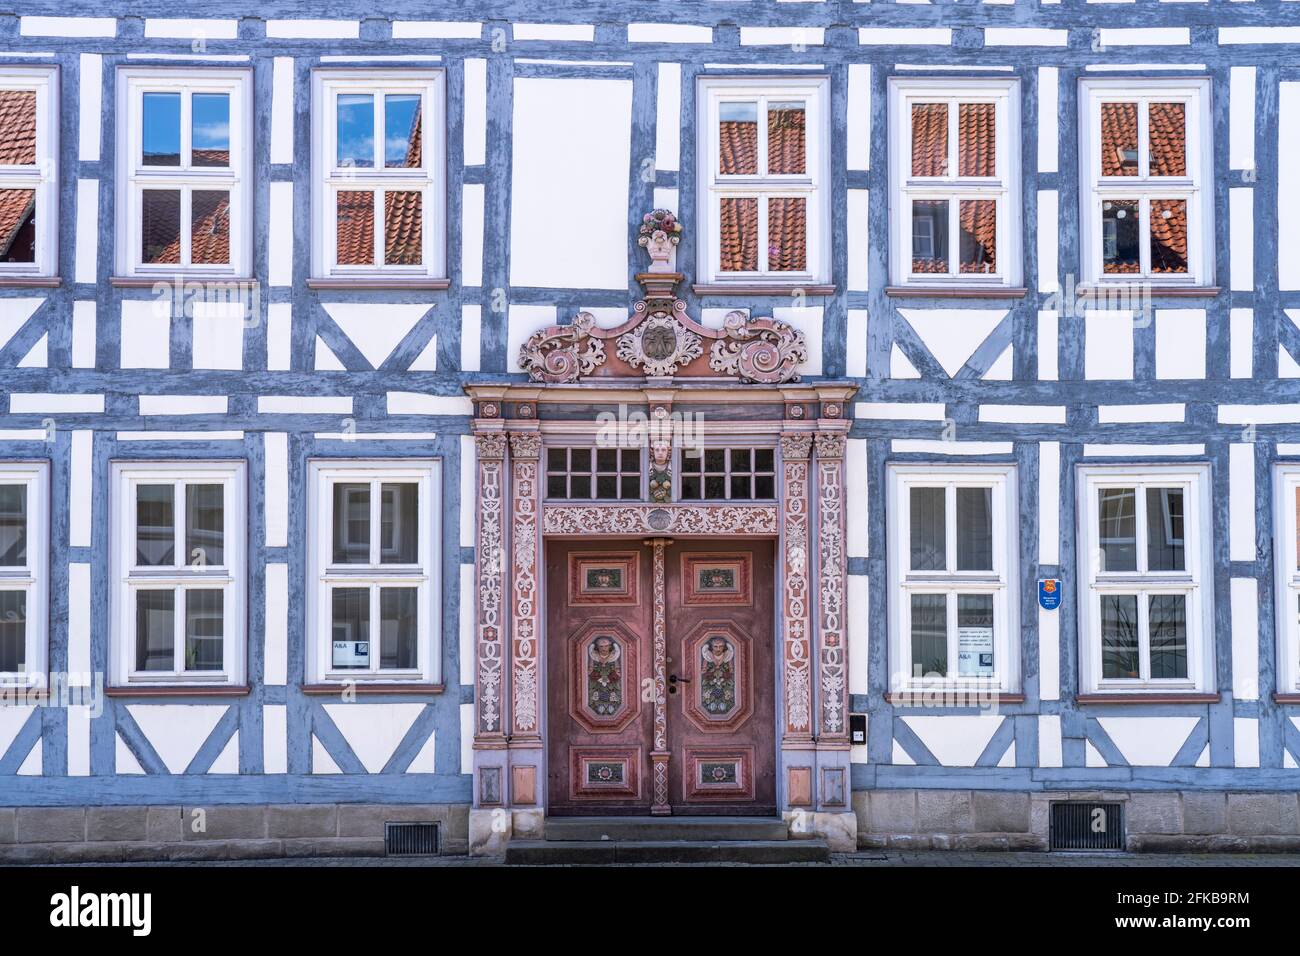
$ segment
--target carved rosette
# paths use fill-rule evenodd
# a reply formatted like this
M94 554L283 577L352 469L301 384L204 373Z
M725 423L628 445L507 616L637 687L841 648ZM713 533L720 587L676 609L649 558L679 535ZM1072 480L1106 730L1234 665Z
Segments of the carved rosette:
M502 736L502 690L504 643L502 631L503 551L503 481L505 437L499 434L477 435L478 461L479 511L477 546L478 610L476 632L478 666L477 671L477 727L480 735Z
M786 739L812 740L810 653L809 632L810 625L809 588L810 540L808 494L809 460L813 439L810 433L786 433L781 436L783 467L782 544L785 566L782 606L784 625L784 660L786 711L784 728Z
M803 333L787 324L770 318L749 319L743 312L733 311L724 318L723 336L712 345L709 365L716 371L737 376L744 383L779 384L799 381L798 366L807 360L807 350Z
M679 369L703 354L701 337L688 329L667 312L655 312L632 330L619 337L617 345L617 356L633 367L642 369L648 377L662 377L674 375Z
M516 738L532 739L540 737L538 659L539 611L538 589L539 513L538 462L542 436L535 432L510 433L512 468L511 496L512 504L512 628L513 694L512 699L513 733Z
M596 320L590 313L582 312L575 317L571 325L547 327L532 335L521 348L519 359L520 365L534 381L556 384L576 382L582 377L590 374L606 361L604 341L591 335Z
M836 433L817 435L816 442L818 479L820 640L819 647L821 740L847 740L846 719L847 699L845 595L847 567L845 547L844 459L845 435Z

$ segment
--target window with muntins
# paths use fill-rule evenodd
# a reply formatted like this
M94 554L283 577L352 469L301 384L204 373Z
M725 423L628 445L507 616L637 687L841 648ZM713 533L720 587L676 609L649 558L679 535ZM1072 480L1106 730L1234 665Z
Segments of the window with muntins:
M576 447L549 446L546 450L546 496L552 499L591 500L639 500L643 497L641 489L642 458L640 449L630 448L580 446Z
M58 183L58 72L52 67L26 67L0 66L0 278L54 276L57 262Z
M0 685L40 686L46 673L48 564L48 466L43 463L0 463Z
M685 500L769 500L775 498L775 450L771 447L727 446L702 448L683 448L680 453L680 499Z

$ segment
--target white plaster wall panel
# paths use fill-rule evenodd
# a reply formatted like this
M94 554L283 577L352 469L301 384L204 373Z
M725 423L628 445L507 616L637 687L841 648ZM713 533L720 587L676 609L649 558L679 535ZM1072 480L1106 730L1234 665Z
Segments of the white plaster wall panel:
M394 21L392 25L394 39L480 39L482 34L482 23L473 21Z
M239 430L197 430L189 431L152 429L145 431L117 431L114 436L118 442L141 441L149 442L166 441L172 442L187 441L203 442L224 441L243 441L246 432Z
M267 364L269 370L289 370L291 366L292 332L292 304L287 302L270 304L267 308Z
M322 303L322 307L354 344L374 369L378 369L430 309L431 303L392 304L376 305L371 303Z
M102 55L94 53L81 53L79 57L79 87L78 100L79 110L78 133L79 140L78 157L82 162L96 162L100 161L102 108Z
M910 757L898 742L897 740L892 740L891 762L893 765L906 766L910 766L915 765L915 761Z
M269 184L268 239L268 284L272 286L290 286L293 280L293 213L294 191L292 182L273 182Z
M822 374L823 364L823 307L779 307L772 309L772 317L777 320L786 322L803 332L809 358L800 368L801 374L815 376Z
M35 706L14 704L0 707L0 754L4 754L8 750L27 721L35 710Z
M478 499L478 481L475 442L472 436L464 435L459 437L460 453L460 469L459 482L461 506L459 529L459 545L464 548L474 547L476 543L476 519L475 510Z
M1239 700L1256 700L1260 697L1259 676L1259 627L1258 606L1259 600L1258 583L1255 579L1233 578L1230 582L1233 680L1233 696Z
M1127 423L1154 423L1181 422L1185 420L1186 409L1183 403L1157 403L1138 405L1098 405L1098 420L1100 424Z
M1006 310L940 309L929 310L915 309L898 309L899 314L911 325L925 346L950 376L955 376L1006 315Z
M122 368L169 368L170 315L166 308L160 309L154 300L122 299L120 364Z
M862 189L848 189L846 198L847 210L847 240L846 245L847 259L846 289L851 292L868 291L869 254L868 231L870 190Z
M1218 409L1218 421L1223 424L1259 425L1274 424L1300 423L1300 404L1229 404L1221 404Z
M283 705L265 705L262 712L263 726L263 771L268 774L282 774L287 772L287 707Z
M1098 717L1099 723L1131 766L1168 767L1198 721L1198 716L1183 717Z
M866 557L869 553L868 503L869 487L868 442L864 439L849 439L846 448L845 500L847 529L846 540L848 557Z
M848 309L846 320L846 374L851 377L864 377L867 373L867 340L869 317L866 309Z
M855 407L855 417L860 419L895 420L942 421L945 417L945 403L873 402L856 402Z
M1059 238L1058 207L1058 192L1054 190L1040 190L1038 194L1037 233L1038 267L1038 287L1041 292L1055 292L1058 288L1058 252Z
M437 336L435 333L429 340L417 356L408 367L408 371L418 371L433 372L437 370Z
M1256 557L1255 535L1256 529L1255 446L1249 443L1235 443L1230 445L1229 468L1230 491L1229 502L1230 526L1230 561L1254 561Z
M80 686L89 686L91 682L91 590L90 563L73 562L68 565L67 597L68 603L68 658L69 683ZM85 493L89 495L89 482L86 482ZM89 514L89 504L81 510Z
M401 392L387 392L387 410L389 414L395 414L471 416L473 412L472 402L466 397L428 395L423 393Z
M1039 310L1037 318L1038 342L1037 352L1038 378L1044 381L1054 381L1058 379L1058 330L1059 320L1058 313L1053 310Z
M1253 374L1253 309L1233 308L1230 312L1230 374L1232 378L1250 378Z
M199 18L146 18L144 26L144 37L155 39L177 39L196 40L233 39L237 38L238 21L233 19Z
M476 606L477 593L475 577L475 563L467 562L459 565L458 619L459 681L461 685L472 685L475 680L475 658Z
M980 716L909 716L896 718L913 730L930 752L942 766L958 766L973 767L1005 719L1002 715L984 715Z
M70 706L65 709L67 728L67 772L69 776L90 776L90 708L85 706Z
M1004 767L1008 768L1016 766L1016 741L1012 739L1007 748L999 759L997 765L999 767ZM985 0L985 2L994 2L994 0ZM997 0L997 2L1002 2L1002 0Z
M273 61L270 156L271 164L287 164L293 162L293 124L295 112L294 93L294 59L290 57L275 57Z
M1254 768L1260 766L1259 722L1256 718L1235 717L1233 722L1234 736L1234 766Z
M1171 46L1188 45L1190 41L1189 29L1185 27L1174 27L1170 28L1100 28L1099 40L1102 47L1152 46Z
M287 543L289 510L288 501L288 435L283 432L267 432L264 437L265 487L264 491L265 509L264 522L267 547L286 547Z
M1042 173L1058 171L1059 132L1058 125L1058 67L1040 67L1037 72L1038 84L1038 116L1037 139L1038 171Z
M1278 234L1277 251L1280 289L1284 291L1300 289L1300 176L1280 175L1277 180L1278 210ZM1278 97L1278 169L1283 170L1300 169L1300 82L1280 82ZM1273 33L1281 28L1272 28Z
M629 42L638 43L665 43L710 44L713 40L713 31L711 27L685 24L667 23L629 23L627 33Z
M116 36L116 19L111 17L62 16L20 16L20 36L47 37L110 38Z
M679 207L679 190L675 188L658 186L653 189L653 203L655 208L662 208L676 211Z
M1278 365L1277 378L1300 378L1300 366L1285 348L1285 346L1279 346L1278 353Z
M1160 379L1204 379L1206 374L1206 312L1200 309L1181 309L1177 310L1156 310L1156 353L1155 357L1156 377Z
M1085 740L1085 766L1090 767L1104 767L1109 766L1107 762L1097 750L1091 740Z
M239 733L237 729L212 763L206 772L210 774L239 774Z
M17 775L22 776L42 776L42 747L39 740L31 749L23 762L17 771Z
M10 411L14 413L102 413L104 409L104 395L45 393L25 393L15 392L10 394Z
M561 24L515 23L513 27L513 39L524 41L579 42L593 42L595 26L583 24Z
M1057 405L1018 405L980 404L978 411L978 421L985 422L1019 424L1065 424L1067 411L1065 406Z
M1039 478L1038 485L1039 507L1039 563L1047 565L1059 564L1060 525L1060 444L1056 442L1041 442L1039 446Z
M92 179L78 179L76 201L76 227L74 253L74 276L76 282L90 284L97 281L98 232L99 216L98 211L99 181Z
M272 39L357 39L359 35L359 20L319 19L271 19L266 21L266 36Z
M431 774L436 772L436 733L431 733L406 769L407 773Z
M264 643L264 669L263 684L270 686L287 685L288 627L288 605L289 601L288 566L285 562L268 562L265 567L265 620Z
M1062 740L1060 719L1059 715L1040 715L1038 719L1038 737L1039 767L1062 767Z
M48 333L40 337L40 338L17 364L18 368L48 368Z
M462 773L470 773L473 767L473 745L475 721L474 703L460 704L459 713L460 745L460 769Z
M1218 33L1218 41L1220 45L1251 44L1291 44L1300 43L1300 27L1271 25L1266 27L1220 27Z
M482 285L484 239L484 218L485 186L481 183L465 183L462 187L462 223L461 268L462 285L466 287L477 287Z
M1084 457L1185 457L1204 455L1206 446L1202 443L1152 444L1134 443L1088 443L1083 446Z
M1033 28L986 28L984 32L984 46L989 47L1003 46L1022 47L1066 47L1068 40L1068 31L1063 29Z
M507 316L507 344L506 348L507 372L523 372L522 367L518 364L519 352L522 345L531 335L542 327L555 324L558 318L555 306L523 305L510 304Z
M314 361L314 369L322 371L345 371L346 367L338 357L318 335L315 340Z
M223 705L155 704L131 704L126 708L171 774L182 774L228 708Z
M90 547L92 538L93 434L90 430L79 429L72 432L70 447L69 478L69 543L71 547Z
M325 710L368 773L380 773L425 705L418 703L386 704L359 703L323 704Z
M481 306L476 304L464 304L461 311L461 321L460 358L462 371L479 371L481 366Z
M1010 455L1014 446L1011 442L996 442L896 439L891 442L891 450L897 453L909 453L950 456L983 455Z
M228 310L213 310L201 308L202 303L196 303L192 317L192 356L194 369L213 369L236 370L242 369L244 321L243 316L231 316Z
M868 28L859 28L859 44L866 45L903 46L908 45L950 45L952 40L951 29L947 28Z
M1254 198L1254 189L1250 187L1237 187L1229 190L1230 241L1229 249L1230 259L1230 283L1232 291L1251 291L1254 286L1253 276Z
M536 287L626 289L628 265L627 216L632 84L629 80L521 78L514 82L513 155L530 157L528 162L512 165L511 218L511 284ZM564 209L568 218L584 227L567 233L565 243L555 243L553 219L555 209ZM555 150L556 142L583 143L581 150Z
M464 68L464 160L466 166L476 166L485 164L486 148L487 82L486 60L479 58L465 59Z
M45 300L44 296L33 298L0 298L0 347L4 346L23 326L41 305Z
M851 171L867 171L870 167L871 117L871 68L870 64L852 63L848 66L846 151L847 155L847 169Z
M789 46L797 51L804 47L824 45L824 29L819 27L749 27L741 26L740 31L740 42L742 46L761 45L774 45Z
M307 397L272 395L263 395L258 397L258 411L262 413L275 414L296 414L319 415L330 414L351 415L353 410L352 398L344 396L325 396L321 395Z
M312 735L312 774L340 774L341 770L315 735Z
M1039 672L1039 695L1042 700L1056 700L1060 698L1060 610L1049 610L1039 607L1037 610L1038 620Z
M680 167L680 137L682 118L681 64L668 62L657 64L656 134L655 169L663 171L677 171Z
M1256 68L1252 66L1235 66L1230 69L1229 167L1233 169L1255 169L1255 153L1254 149L1256 132L1255 117L1256 83Z
M120 734L115 734L115 772L120 775L141 775L145 773L138 760L126 744Z
M850 575L847 580L846 600L849 611L847 618L847 633L849 661L848 690L849 694L866 694L870 691L869 678L869 642L870 636L869 607L870 581L865 575Z
M1129 312L1105 310L1088 310L1085 314L1085 377L1089 379L1133 379L1133 319Z

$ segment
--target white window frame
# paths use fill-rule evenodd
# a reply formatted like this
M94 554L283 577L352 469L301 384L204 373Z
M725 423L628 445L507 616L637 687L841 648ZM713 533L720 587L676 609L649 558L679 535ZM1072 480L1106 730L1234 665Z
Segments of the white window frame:
M900 286L943 287L989 286L1002 287L1020 286L1022 279L1022 232L1019 81L1015 79L892 77L889 84L891 141L890 194L892 209L891 274L893 283ZM995 177L962 177L958 175L958 104L993 102L996 107ZM960 232L959 201L964 200L995 200L997 204L996 258L999 271L992 273L960 273ZM912 273L913 200L949 200L949 273ZM941 177L912 177L912 105L925 103L948 104L948 175Z
M1209 466L1200 464L1087 464L1078 466L1076 476L1077 493L1078 591L1080 650L1080 693L1091 694L1213 693L1215 689L1213 633L1213 570ZM1186 594L1188 678L1102 678L1101 594L1138 594L1139 654L1141 673L1148 673L1149 657L1147 597L1153 595ZM1183 532L1185 571L1148 571L1145 489L1149 486L1182 488L1184 492ZM1101 562L1098 492L1104 488L1135 488L1137 571L1102 571Z
M698 276L706 283L750 285L757 283L785 286L829 283L831 253L829 108L829 77L702 77L698 87L698 113L705 130L697 139L698 218L701 226L698 243ZM719 176L719 107L722 102L758 100L760 117L765 116L767 101L804 100L805 105L807 161L806 174ZM767 215L761 204L768 198L802 197L807 199L806 271L799 272L769 272L767 262ZM721 271L720 201L724 197L753 197L759 200L758 272L725 272ZM758 125L760 162L766 158L767 126L761 119Z
M1276 691L1281 694L1300 694L1300 564L1297 560L1297 520L1296 493L1300 486L1300 461L1275 464L1273 485L1275 497L1276 584L1277 644L1278 662Z
M252 145L253 125L252 70L246 67L224 68L120 67L117 76L117 274L124 277L169 277L174 275L249 278L252 274ZM230 264L189 264L191 199L193 190L226 190L230 194ZM177 189L181 190L180 221L181 263L148 265L141 261L142 195L144 189ZM186 161L191 152L191 105L193 93L224 93L230 96L230 167L191 167ZM143 96L146 92L181 93L181 165L175 168L142 165L143 118Z
M314 684L412 683L417 684L439 683L441 676L441 523L442 471L440 459L316 459L309 462L307 541L307 681ZM418 590L417 668L399 670L380 668L372 651L370 669L336 669L332 667L331 592L334 586L367 587L371 592L370 605L371 633L377 635L378 589L385 586L411 586L414 582ZM371 563L336 565L331 561L333 540L332 485L339 483L415 482L418 486L419 561L414 566L378 563L380 496L371 492Z
M188 685L242 685L245 679L247 644L247 480L244 460L160 460L156 461L116 461L112 463L111 657L110 666L113 686ZM178 664L184 655L185 607L181 592L187 589L219 588L225 591L223 635L223 668L219 671L140 671L136 670L135 595L139 590L171 586L176 590L174 654ZM136 488L140 485L174 483L175 554L186 557L186 515L184 486L195 484L221 484L224 488L223 523L223 566L194 562L170 567L137 567L135 563L137 519Z
M937 687L983 689L1015 694L1021 685L1021 660L1018 582L1020 572L1017 475L1013 464L893 464L887 468L888 503L887 516L890 658L890 692L903 692ZM911 594L948 594L947 626L949 671L958 669L956 594L970 594L991 594L993 599L995 674L991 677L951 676L932 678L912 674ZM914 487L945 487L947 571L911 571L910 566L910 492ZM956 489L960 487L992 488L991 514L993 571L956 571Z
M44 685L48 666L49 525L50 521L49 466L46 462L17 461L0 463L0 484L26 486L26 538L26 567L0 567L0 590L20 590L26 592L25 669L21 672L0 672L0 686L39 687Z
M1211 86L1209 78L1091 77L1081 79L1079 92L1080 219L1082 259L1085 283L1096 285L1144 283L1163 286L1209 287L1214 283L1214 179ZM1150 227L1140 229L1141 272L1109 275L1102 271L1103 232L1101 203L1107 199L1137 199L1142 223L1149 223L1150 199L1185 199L1187 203L1188 274L1150 273ZM1147 106L1151 102L1184 102L1187 122L1186 149L1187 177L1149 177L1145 174L1149 160ZM1138 102L1138 176L1101 177L1100 108L1104 102Z
M318 68L312 71L312 192L313 196L312 271L313 278L446 278L446 206L447 202L445 73L443 69L383 69ZM378 98L391 94L422 95L422 169L384 168L384 110L377 104L375 124L375 164L374 168L340 167L337 162L337 97L341 94L371 94ZM384 210L382 199L384 190L422 192L422 265L385 265L383 261ZM375 191L375 260L373 265L339 265L337 261L337 195L338 191Z
M28 90L36 92L36 162L34 166L0 165L0 189L31 189L35 191L36 212L35 263L0 263L0 278L39 278L56 276L58 263L59 185L59 74L57 66L27 67L6 64L0 67L0 90Z

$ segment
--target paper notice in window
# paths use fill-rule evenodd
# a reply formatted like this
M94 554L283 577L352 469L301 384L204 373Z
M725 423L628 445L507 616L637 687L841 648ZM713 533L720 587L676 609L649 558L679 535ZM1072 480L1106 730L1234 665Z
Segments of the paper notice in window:
M336 640L332 642L333 648L333 667L338 668L361 667L369 667L369 641L359 641Z
M994 672L993 628L989 627L958 627L958 672L960 676L991 676Z

